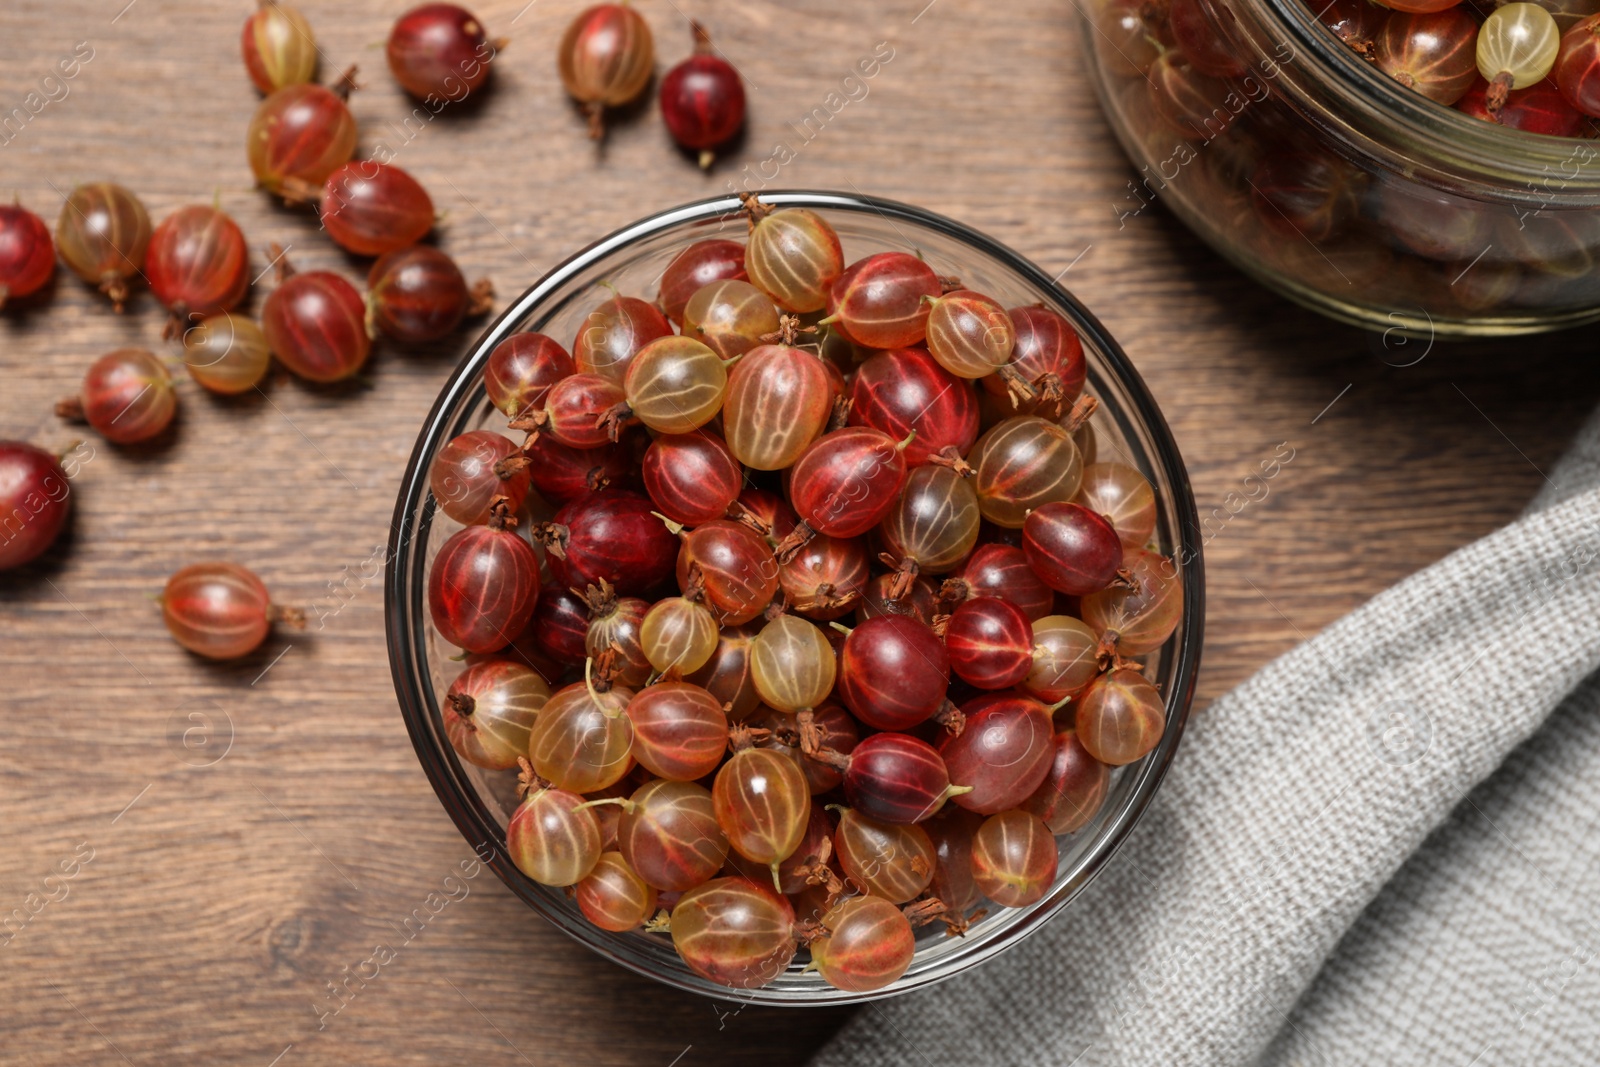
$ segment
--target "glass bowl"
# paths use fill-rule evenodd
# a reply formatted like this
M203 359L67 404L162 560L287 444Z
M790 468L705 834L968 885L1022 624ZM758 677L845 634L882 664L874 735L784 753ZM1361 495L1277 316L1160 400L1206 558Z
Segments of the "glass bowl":
M1092 0L1079 8L1087 63L1108 120L1138 172L1112 207L1124 227L1153 203L1162 203L1220 254L1272 289L1323 314L1372 329L1445 337L1510 335L1561 328L1600 319L1600 153L1592 140L1529 133L1480 120L1411 91L1347 46L1319 21L1317 11L1382 13L1382 7L1328 0ZM1205 45L1207 55L1190 58L1173 41L1177 25Z
M1013 945L1067 905L1118 849L1152 798L1176 750L1189 708L1200 654L1204 609L1199 527L1185 468L1161 413L1126 356L1096 319L1037 266L993 240L946 218L899 203L834 193L788 192L762 195L772 207L803 206L822 212L839 231L848 262L871 251L921 251L943 273L958 270L964 282L1010 306L1043 301L1075 324L1088 358L1088 390L1102 402L1093 420L1101 457L1115 455L1145 472L1156 492L1159 514L1154 543L1175 560L1173 579L1183 583L1184 613L1173 638L1148 660L1147 673L1165 693L1167 728L1157 748L1139 762L1116 770L1103 810L1087 827L1062 839L1058 874L1048 896L1029 908L993 908L962 937L945 937L938 923L921 930L915 960L903 977L886 989L864 994L836 990L796 963L773 983L757 990L734 990L708 982L686 968L664 935L606 932L588 923L564 891L536 884L521 873L504 853L504 829L516 803L514 773L486 771L458 759L445 734L439 704L460 665L434 630L426 604L426 571L440 544L460 527L437 510L428 489L428 468L439 448L460 432L505 426L486 400L480 376L491 351L512 333L537 330L567 342L592 306L606 298L602 282L626 294L652 296L664 265L685 245L721 232L742 238L745 226L735 197L719 197L663 211L617 231L560 264L513 303L477 341L446 383L423 427L402 482L389 542L385 583L387 642L399 703L418 756L443 805L469 843L517 896L566 933L615 963L681 989L711 996L775 1005L839 1004L892 995L950 977Z

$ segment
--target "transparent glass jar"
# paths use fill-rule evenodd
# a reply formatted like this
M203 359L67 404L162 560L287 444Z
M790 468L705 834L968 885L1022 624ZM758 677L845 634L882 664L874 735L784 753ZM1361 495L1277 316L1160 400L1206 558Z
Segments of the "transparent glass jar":
M1158 745L1146 757L1113 771L1105 803L1088 825L1058 839L1059 863L1052 889L1042 900L1023 908L992 907L960 937L946 937L938 923L921 929L915 957L904 976L886 988L865 993L834 989L799 961L762 989L738 990L712 984L689 970L662 933L609 933L586 921L567 892L534 883L506 856L505 828L517 805L514 772L485 770L458 758L448 738L441 711L447 689L463 666L432 624L426 601L426 573L441 544L461 527L436 507L428 477L434 456L451 439L468 430L504 428L505 418L490 406L482 385L483 368L495 347L515 332L540 331L562 340L576 336L591 309L614 288L624 293L653 296L664 265L691 243L711 236L744 237L746 223L737 198L720 197L674 208L630 224L564 261L512 303L473 345L445 383L421 430L401 485L386 557L386 632L397 696L417 754L441 802L477 855L533 910L607 959L678 988L744 1003L809 1006L870 1000L929 985L980 963L1020 941L1071 902L1120 847L1152 799L1177 749L1195 688L1205 616L1200 524L1184 464L1161 412L1126 355L1087 310L1036 265L984 235L941 216L892 201L833 192L763 192L762 201L774 207L806 207L825 216L841 237L847 263L875 250L922 252L934 263L960 265L961 279L1011 307L1040 302L1068 318L1082 342L1088 366L1087 392L1101 402L1093 420L1097 454L1141 469L1154 490L1158 521L1151 545L1175 560L1173 579L1183 587L1183 615L1171 639L1146 659L1146 675L1158 686L1166 704L1166 728Z
M1600 319L1600 142L1527 133L1488 123L1422 97L1359 56L1319 21L1316 12L1330 0L1088 0L1082 7L1087 58L1106 114L1139 173L1114 209L1124 226L1159 200L1226 258L1271 288L1326 315L1368 327L1431 336L1489 336L1548 330Z

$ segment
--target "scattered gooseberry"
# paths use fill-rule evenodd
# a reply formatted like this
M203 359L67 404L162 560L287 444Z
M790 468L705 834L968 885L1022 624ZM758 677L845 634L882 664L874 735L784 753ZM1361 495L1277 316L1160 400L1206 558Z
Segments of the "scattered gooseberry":
M168 580L160 600L164 622L175 641L193 653L215 660L235 659L253 652L266 638L274 620L293 626L304 626L303 612L273 606L261 580L252 572L237 564L217 562L187 565L173 574Z

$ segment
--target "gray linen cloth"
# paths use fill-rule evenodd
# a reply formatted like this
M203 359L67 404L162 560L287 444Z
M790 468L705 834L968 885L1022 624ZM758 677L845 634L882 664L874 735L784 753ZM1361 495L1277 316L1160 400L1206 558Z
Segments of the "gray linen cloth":
M1593 417L1523 518L1400 583L1272 664L1193 718L1165 785L1123 850L1062 915L1006 955L927 991L869 1005L820 1053L816 1065L1153 1065L1600 1064L1600 666L1600 422Z

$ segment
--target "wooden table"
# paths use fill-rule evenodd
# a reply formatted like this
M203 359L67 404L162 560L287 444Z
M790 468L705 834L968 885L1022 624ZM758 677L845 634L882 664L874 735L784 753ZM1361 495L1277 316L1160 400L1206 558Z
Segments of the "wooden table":
M114 448L93 437L79 457L73 530L39 565L0 577L0 915L26 915L0 936L0 1049L7 1064L304 1063L799 1063L851 1013L743 1010L678 994L599 961L533 916L486 873L460 878L469 851L432 796L395 710L371 560L385 538L400 473L419 424L467 335L422 351L380 350L361 385L320 389L277 377L263 395L225 402L184 384L177 429L152 447ZM718 192L785 142L795 153L769 186L852 189L917 203L983 228L1063 277L1123 342L1160 401L1185 452L1203 513L1215 508L1285 442L1294 453L1267 496L1219 526L1207 548L1210 610L1199 706L1393 582L1516 516L1600 392L1593 331L1525 342L1436 347L1414 365L1370 339L1281 302L1227 267L1162 211L1116 221L1129 174L1081 69L1074 3L1021 0L1003 7L964 0L721 4L635 0L655 27L663 69L689 50L685 12L707 17L721 47L749 76L753 121L742 148L707 177L671 148L653 108L624 117L597 153L555 78L553 44L578 3L477 0L491 30L512 37L490 92L405 130L410 104L384 69L380 43L403 3L302 1L332 68L359 61L368 84L353 102L367 151L384 141L446 211L442 245L509 297L593 237L658 207ZM248 3L18 0L0 18L0 109L9 111L81 40L94 57L0 152L0 187L52 220L75 182L111 178L136 189L156 217L216 193L252 239L258 266L274 240L301 266L365 271L333 248L310 219L253 192L242 140L257 99L239 64L236 35ZM161 313L147 293L123 317L70 277L44 306L0 315L0 434L61 448L82 434L49 414L97 354L125 344L160 348ZM277 636L247 661L221 667L189 657L165 635L151 599L176 566L213 557L245 562L287 603L340 605L321 630ZM793 125L837 91L848 103L808 139ZM894 54L863 90L844 79L882 41ZM381 968L368 963L376 945L404 944ZM352 991L336 1015L329 982Z

